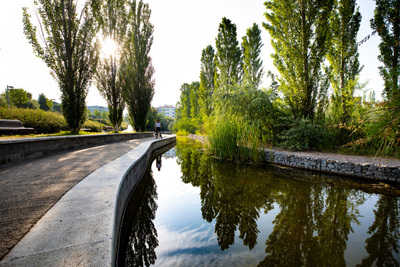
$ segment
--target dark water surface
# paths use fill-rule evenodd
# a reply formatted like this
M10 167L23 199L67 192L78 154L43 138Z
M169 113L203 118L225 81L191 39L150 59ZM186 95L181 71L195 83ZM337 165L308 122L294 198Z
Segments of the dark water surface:
M189 139L178 139L177 146L153 162L141 203L133 223L126 260L126 266L147 266L151 264L160 266L400 266L400 261L400 190L383 184L374 185L342 177L325 175L276 167L241 165L213 160L203 153L201 144Z

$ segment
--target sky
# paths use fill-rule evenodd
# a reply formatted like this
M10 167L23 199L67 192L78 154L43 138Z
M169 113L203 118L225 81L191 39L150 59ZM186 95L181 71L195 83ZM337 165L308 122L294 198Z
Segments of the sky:
M199 81L201 51L209 45L214 47L219 25L224 16L237 25L237 34L239 44L248 29L256 22L262 30L262 39L264 44L261 54L265 73L269 70L277 74L270 55L274 52L270 44L270 38L268 32L262 27L262 23L267 21L263 15L266 11L263 0L143 0L151 6L151 21L154 26L154 42L150 53L155 71L155 93L151 105L155 107L162 105L175 105L179 100L181 84ZM38 99L39 94L44 93L47 98L60 102L61 94L57 83L52 77L49 70L43 61L34 54L32 47L23 34L22 13L22 7L33 8L33 0L0 0L0 93L5 92L7 85L17 88L22 88L32 94L34 99ZM370 91L375 91L377 98L382 94L383 81L378 72L378 68L381 64L377 58L379 51L378 47L380 40L379 35L375 35L359 47L360 61L364 68L360 75L360 83L368 82L366 89ZM372 32L369 21L372 17L376 2L372 0L357 1L362 15L361 27L358 36L359 42ZM86 101L89 106L94 105L107 106L106 102L100 95L96 87L91 85ZM264 75L262 87L267 87L270 80Z

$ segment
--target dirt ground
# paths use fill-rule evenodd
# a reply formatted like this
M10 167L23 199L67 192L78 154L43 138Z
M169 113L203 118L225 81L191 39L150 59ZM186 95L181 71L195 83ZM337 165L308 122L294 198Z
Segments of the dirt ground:
M153 139L147 138L145 139L138 139L79 150L62 153L42 158L0 167L0 261L35 224L65 193L84 178L97 169L130 151L141 143Z

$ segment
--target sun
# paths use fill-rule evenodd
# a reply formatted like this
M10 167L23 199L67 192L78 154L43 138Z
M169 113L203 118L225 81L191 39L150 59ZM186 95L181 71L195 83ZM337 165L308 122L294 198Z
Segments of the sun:
M110 38L105 38L107 39L104 39L101 45L102 54L106 57L113 56L117 52L118 46L114 40Z

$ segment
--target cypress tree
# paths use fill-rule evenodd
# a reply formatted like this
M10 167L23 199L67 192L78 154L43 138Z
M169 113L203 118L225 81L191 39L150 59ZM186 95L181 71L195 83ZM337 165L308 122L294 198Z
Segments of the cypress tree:
M263 72L262 64L263 62L260 57L261 51L262 46L263 46L261 38L261 31L255 22L252 27L248 29L246 35L242 39L243 65L243 81L245 85L250 85L251 88L258 89L260 85Z

